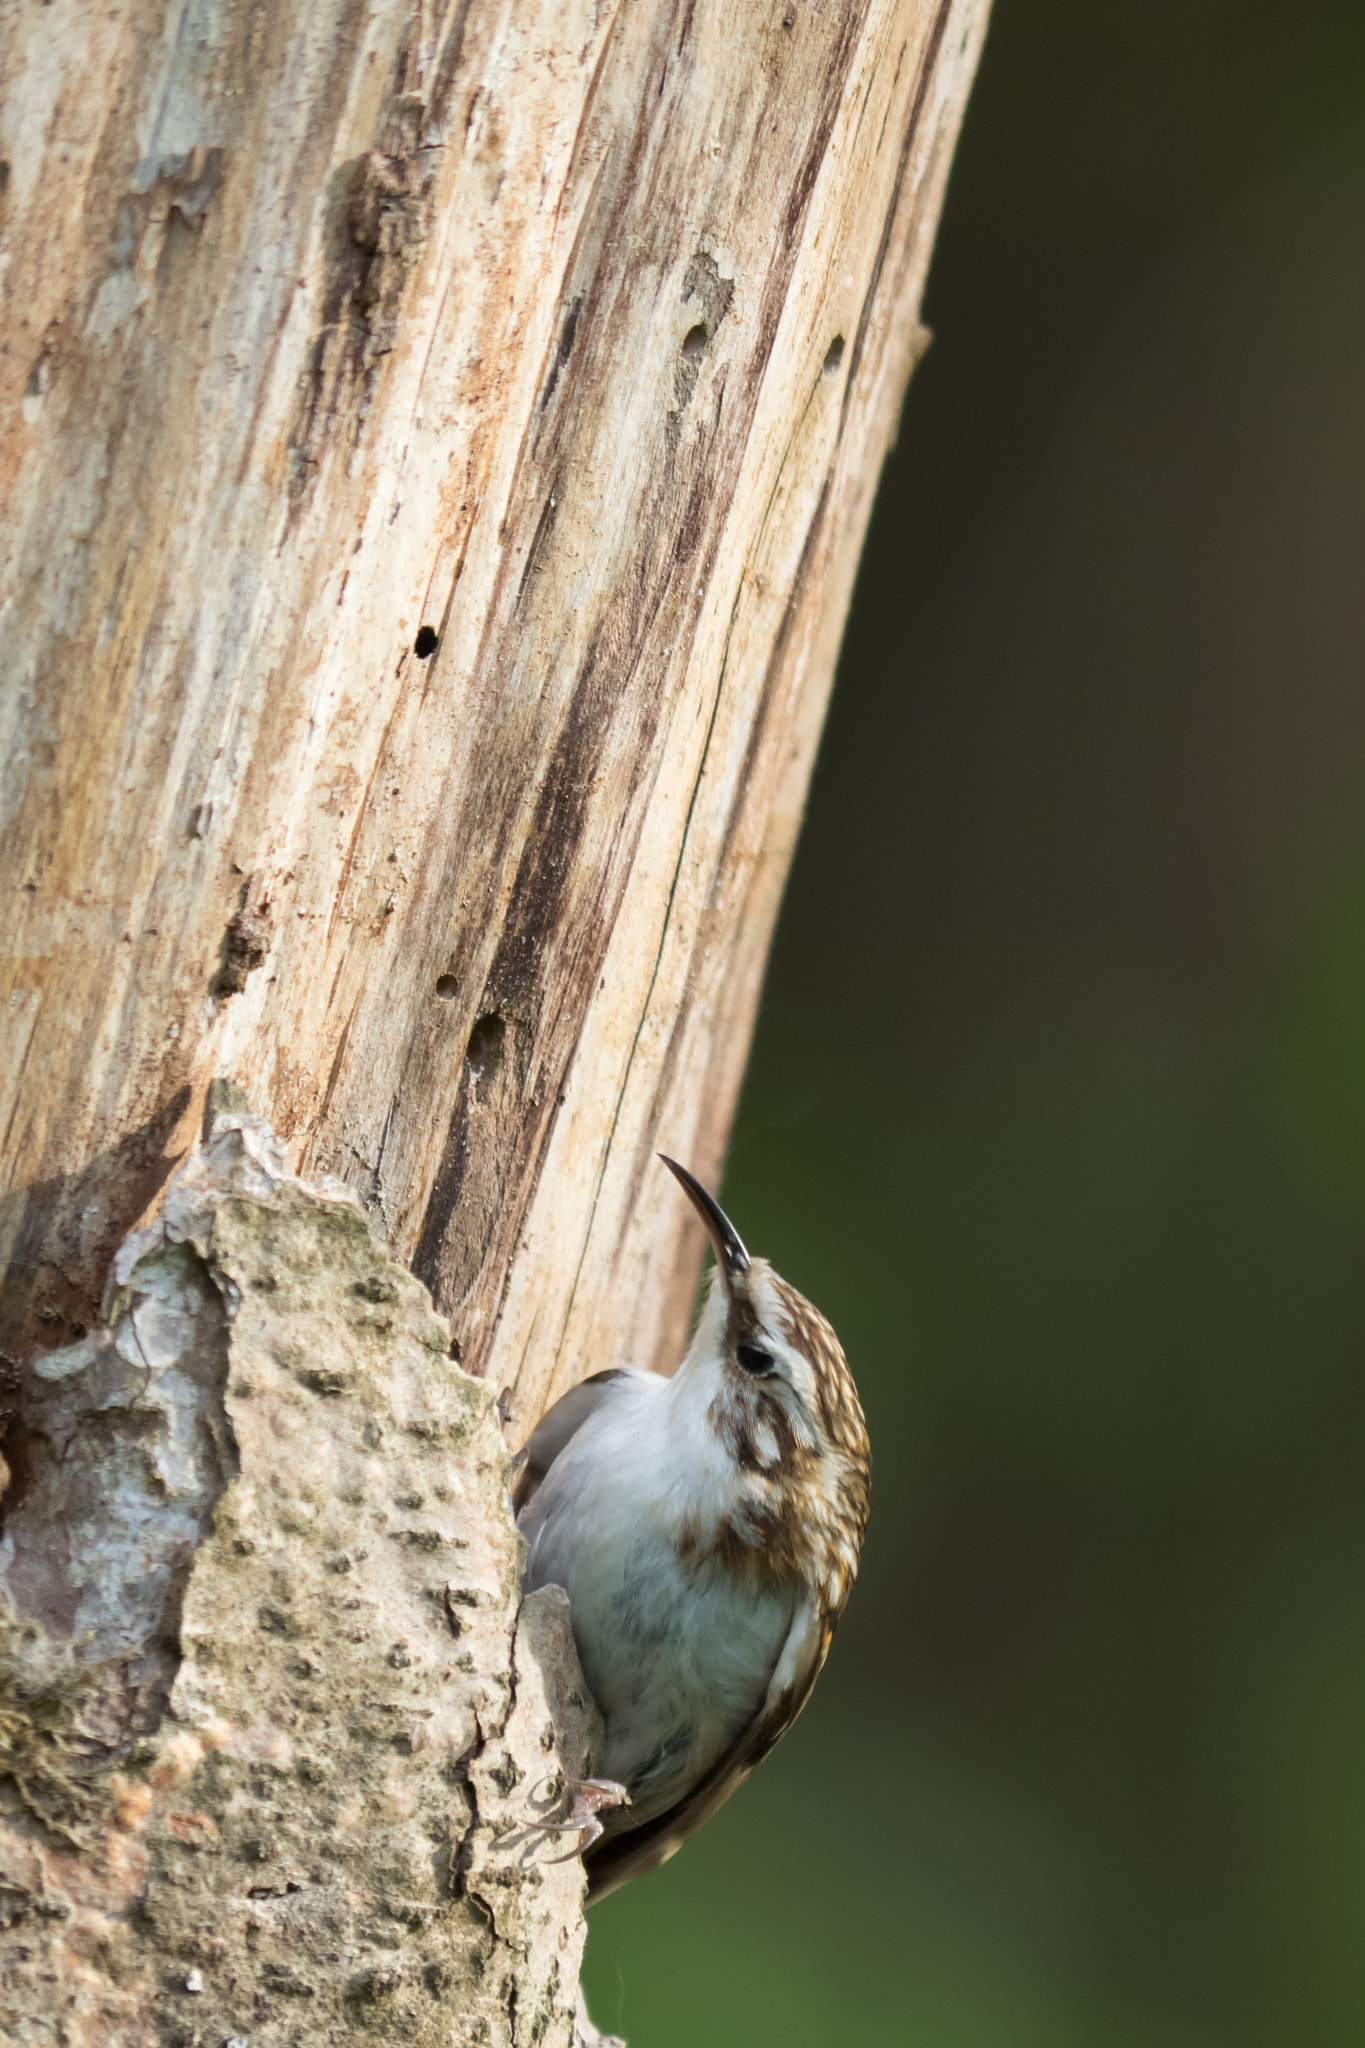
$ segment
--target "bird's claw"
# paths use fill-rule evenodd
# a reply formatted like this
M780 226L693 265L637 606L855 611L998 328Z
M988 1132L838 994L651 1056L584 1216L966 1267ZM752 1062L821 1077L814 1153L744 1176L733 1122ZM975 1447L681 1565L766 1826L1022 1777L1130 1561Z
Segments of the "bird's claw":
M615 1781L603 1779L566 1780L563 1796L569 1803L567 1818L554 1825L554 1831L578 1831L578 1844L564 1856L545 1859L550 1862L565 1861L583 1853L604 1833L603 1824L597 1817L600 1812L631 1804L626 1787Z
M533 1822L527 1831L531 1834L577 1833L580 1839L565 1855L542 1859L548 1863L565 1862L583 1854L604 1832L602 1823L597 1817L600 1812L631 1804L626 1786L611 1779L565 1779L558 1803L568 1806L564 1817Z

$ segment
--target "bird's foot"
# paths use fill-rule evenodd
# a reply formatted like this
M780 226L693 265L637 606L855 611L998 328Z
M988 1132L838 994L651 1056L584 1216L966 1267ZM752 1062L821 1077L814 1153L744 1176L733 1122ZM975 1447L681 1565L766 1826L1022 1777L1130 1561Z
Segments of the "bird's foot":
M525 1844L540 1837L565 1833L576 1833L580 1839L564 1855L542 1859L550 1863L566 1861L580 1855L605 1832L598 1813L631 1803L626 1786L607 1779L586 1778L560 1780L559 1790L550 1799L545 1817L531 1822L515 1839Z
M559 1802L568 1809L564 1818L542 1824L546 1832L577 1832L580 1840L564 1857L544 1859L551 1862L563 1861L584 1853L604 1832L598 1813L630 1804L630 1796L625 1786L611 1779L566 1779Z

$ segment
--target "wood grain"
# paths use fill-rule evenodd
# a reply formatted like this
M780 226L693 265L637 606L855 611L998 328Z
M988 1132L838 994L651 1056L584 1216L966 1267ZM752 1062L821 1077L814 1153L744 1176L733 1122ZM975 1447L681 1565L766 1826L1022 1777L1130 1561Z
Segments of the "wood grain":
M672 1364L695 1281L701 1241L652 1155L658 1146L717 1176L876 476L918 345L921 292L951 153L985 24L985 0L404 0L159 0L102 8L0 4L0 260L0 934L1 1345L9 1356L69 1340L93 1319L110 1252L189 1143L212 1075L232 1074L309 1171L341 1174L453 1323L466 1365L511 1387L522 1431L562 1386L621 1357Z

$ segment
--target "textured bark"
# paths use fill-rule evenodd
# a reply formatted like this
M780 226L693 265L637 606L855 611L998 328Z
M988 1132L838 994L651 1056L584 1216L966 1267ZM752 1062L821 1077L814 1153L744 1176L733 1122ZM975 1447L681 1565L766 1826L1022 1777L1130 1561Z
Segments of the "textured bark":
M660 1146L717 1177L875 479L921 339L920 295L953 144L985 23L977 0L118 0L0 0L0 1351L15 1426L3 1565L15 1616L0 1652L16 1907L10 1950L34 2026L54 1983L129 1987L129 2041L144 2039L153 1956L164 1953L155 2026L209 2042L208 1991L250 2040L321 2041L354 2024L442 2039L470 1891L478 1772L452 1764L439 1840L435 1778L463 1731L516 1727L512 1566L491 1400L516 1443L564 1386L622 1357L672 1367L695 1287L701 1236L651 1155ZM376 1539L351 1584L390 1638L337 1633L327 1561L404 1487L392 1436L345 1513L361 1407L436 1406L461 1516L412 1528L492 1556L486 1670L450 1658L433 1550ZM211 1080L230 1074L301 1174L344 1182L365 1214L261 1164L260 1213L289 1218L256 1292L220 1202L210 1232L169 1246L170 1207L217 1170L193 1150ZM518 1880L491 1914L471 2039L525 2041L564 2027L581 1929L576 1870L526 1883L557 1930L558 1977L538 1976ZM280 1755L324 1741L311 1698L382 1697L369 1664L407 1639L433 1690L431 1752L338 1709L330 1781L279 1769L263 1728L307 1727ZM301 1840L330 1834L350 1776L370 1825L388 1796L417 1802L391 1883L378 1831L353 1852L354 1899ZM314 1293L300 1258L343 1277L352 1258L398 1289L403 1324ZM163 1237L126 1279L145 1309L101 1307L119 1244L152 1214ZM315 1896L328 1900L308 1993L283 1987ZM242 1878L237 1838L281 1845L284 1892ZM142 1355L146 1318L182 1324L181 1375ZM256 1581L281 1545L294 1605ZM458 1415L482 1477L459 1480ZM239 2020L232 1970L264 2005ZM298 1328L261 1336L268 1300ZM243 1501L262 1522L232 1552ZM374 2000L344 1987L373 1965Z
M265 1125L230 1115L174 1179L158 1220L119 1253L106 1327L35 1362L25 1388L24 1483L0 1544L0 2018L6 2039L106 2048L247 2041L257 2048L354 2038L421 2043L571 2041L582 1939L583 1870L529 1824L555 1815L557 1773L584 1774L600 1727L573 1650L566 1596L551 1588L518 1606L519 1562L507 1496L509 1469L491 1389L449 1360L450 1334L418 1282L383 1255L350 1191L295 1181Z

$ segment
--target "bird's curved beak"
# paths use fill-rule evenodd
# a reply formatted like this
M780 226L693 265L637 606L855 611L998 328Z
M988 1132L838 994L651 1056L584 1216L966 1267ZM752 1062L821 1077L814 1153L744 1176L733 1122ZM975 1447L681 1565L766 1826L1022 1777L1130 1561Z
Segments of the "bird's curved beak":
M750 1271L750 1258L744 1243L717 1202L687 1169L666 1155L660 1154L660 1158L677 1179L701 1218L714 1251L727 1295L733 1299L736 1286Z

